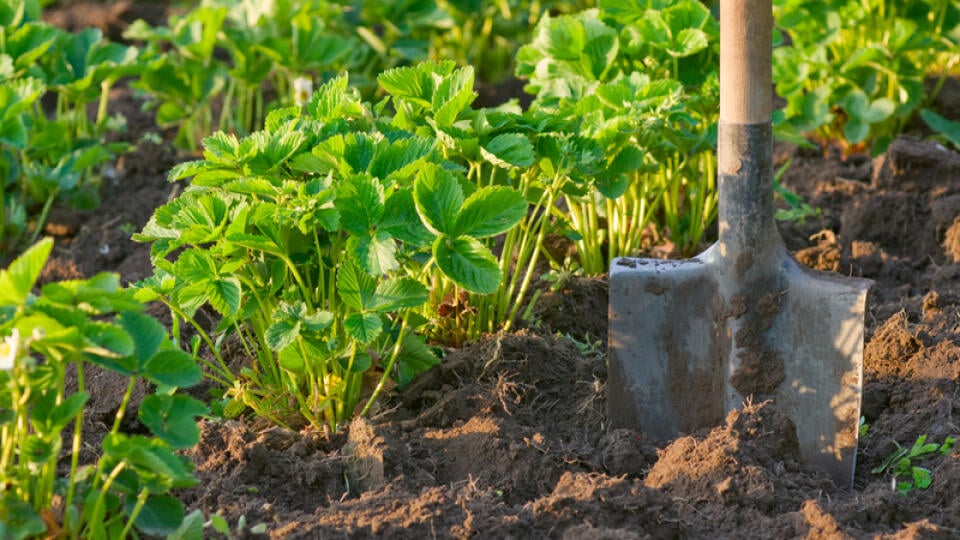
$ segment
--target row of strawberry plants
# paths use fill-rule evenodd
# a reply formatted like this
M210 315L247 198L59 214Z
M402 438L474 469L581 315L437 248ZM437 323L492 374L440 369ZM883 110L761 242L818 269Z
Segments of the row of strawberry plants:
M774 9L777 23L791 44L774 50L774 77L777 93L787 101L783 115L791 125L824 141L842 143L848 152L864 148L876 155L884 150L919 111L935 130L942 131L936 113L929 109L949 74L957 75L960 64L960 5L951 0L919 0L911 2L884 0L775 0Z
M162 535L176 531L185 517L184 507L171 491L196 484L191 461L176 452L193 446L200 440L196 417L207 412L206 405L175 390L200 383L201 369L191 355L174 346L162 324L146 314L131 289L122 288L118 274L101 273L89 279L47 283L37 290L37 282L54 242L47 238L27 250L0 273L0 431L0 538L127 538L137 534ZM82 450L92 445L82 437L89 423L84 408L91 396L84 376L93 365L129 381L111 426L102 442L94 446L97 458L89 463L81 463ZM142 400L136 413L146 432L130 434L120 428L131 404L134 388L149 382L156 390Z
M66 32L39 20L40 12L36 1L4 0L0 5L0 193L0 258L36 240L43 229L46 216L54 202L63 201L84 209L96 206L101 171L126 145L119 143L105 144L106 133L122 128L122 120L108 116L107 103L111 87L122 77L133 71L137 58L137 49L104 41L98 29L88 29L75 33ZM49 93L57 97L51 111L45 111L40 100ZM89 118L87 107L96 103L96 118Z
M706 229L716 215L714 156L718 99L717 66L718 24L705 6L693 0L680 0L659 9L647 8L631 2L601 1L599 10L587 10L571 16L544 17L536 27L534 40L518 52L518 74L529 80L528 90L537 94L532 106L573 124L577 133L617 159L592 174L591 190L565 200L582 267L590 274L603 273L612 257L637 253L651 232L655 242L671 239L681 254L696 250Z
M210 0L182 15L172 16L166 26L153 27L139 20L124 33L126 38L144 43L142 75L136 85L155 101L157 123L179 127L177 144L195 150L196 142L216 128L245 134L260 128L269 107L285 107L308 97L313 79L324 81L343 71L350 71L352 83L368 96L376 89L376 76L385 70L432 58L452 59L460 64L477 66L484 82L496 83L510 75L516 49L525 41L540 10L570 8L570 3L517 0L481 1L477 0L377 2L310 0L282 1ZM222 103L214 119L213 102Z

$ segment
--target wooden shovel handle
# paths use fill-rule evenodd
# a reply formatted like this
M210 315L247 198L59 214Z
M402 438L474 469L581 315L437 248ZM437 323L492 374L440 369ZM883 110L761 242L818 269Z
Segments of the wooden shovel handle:
M773 17L771 0L720 0L720 122L734 124L756 124L770 122L772 107L772 33Z

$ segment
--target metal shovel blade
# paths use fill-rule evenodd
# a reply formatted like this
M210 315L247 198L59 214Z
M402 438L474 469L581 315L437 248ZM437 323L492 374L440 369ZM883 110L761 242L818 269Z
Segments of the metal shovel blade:
M857 445L862 373L863 317L869 283L816 273L802 267L783 250L775 260L776 273L767 286L751 290L729 284L729 264L719 255L720 243L693 260L679 261L620 259L614 262L610 275L608 415L612 427L638 428L666 441L682 433L722 424L727 411L740 407L749 398L758 401L770 399L794 423L802 461L823 466L840 486L852 485Z
M802 460L825 467L839 485L852 485L858 435L861 392L864 311L871 281L815 272L800 265L785 249L774 222L770 71L772 12L770 0L726 0L721 5L721 101L719 133L719 240L696 258L684 261L621 258L613 260L610 273L608 416L612 427L638 428L665 441L681 433L721 424L728 411L742 406L746 400L771 400L794 424Z

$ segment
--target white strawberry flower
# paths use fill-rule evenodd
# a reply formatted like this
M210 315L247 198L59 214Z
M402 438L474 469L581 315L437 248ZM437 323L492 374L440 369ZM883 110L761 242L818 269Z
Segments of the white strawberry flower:
M20 337L18 329L14 328L10 336L5 336L0 344L0 370L12 370L14 366L21 347Z
M313 91L313 83L311 79L302 76L294 78L292 86L293 86L294 101L297 106L301 106L307 103L311 98Z

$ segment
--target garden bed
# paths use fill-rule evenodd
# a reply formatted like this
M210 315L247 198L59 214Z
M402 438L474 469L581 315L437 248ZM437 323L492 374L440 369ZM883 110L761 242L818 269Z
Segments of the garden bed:
M860 445L854 490L838 489L824 473L799 464L782 416L766 403L756 403L729 415L725 426L679 438L659 449L641 432L605 428L606 285L603 279L574 278L564 290L543 297L530 327L449 350L442 364L393 397L370 420L357 420L345 433L289 432L248 421L204 421L200 446L189 452L202 483L180 494L190 507L224 515L231 522L266 523L271 537L465 537L681 538L829 536L950 537L960 533L960 506L952 494L960 476L960 455L931 460L932 485L903 496L892 490L890 476L871 472L899 445L910 445L923 433L933 442L960 435L956 410L960 409L960 263L960 155L931 142L902 137L879 159L831 157L787 147L778 148L777 163L794 159L782 182L822 210L822 216L780 226L787 244L800 260L816 268L876 279L866 317L864 416L870 428ZM164 178L178 158L167 143L143 142L119 164L117 178L102 185L102 205L94 212L56 210L47 231L58 239L45 279L90 276L101 270L118 271L126 282L150 276L149 246L129 241L129 230L143 226L153 210L181 187ZM92 395L89 436L96 437L96 425L108 425L127 381L106 376L88 381ZM118 89L115 104L129 113L132 126L142 125L131 96Z
M937 443L960 434L960 253L960 154L930 142L904 136L880 157L830 155L778 145L776 163L792 162L782 181L823 214L800 223L781 223L781 233L799 260L815 268L875 279L866 317L863 412L868 428L860 443L854 489L838 489L825 473L800 463L784 417L767 403L753 403L728 415L725 425L680 437L659 448L642 432L607 429L605 415L607 286L602 278L573 278L562 290L544 295L524 329L447 350L442 364L387 399L369 419L356 419L344 433L292 432L249 420L203 420L201 443L187 453L196 465L200 485L177 494L190 508L223 515L230 523L265 524L271 538L457 537L510 538L766 538L815 537L950 538L960 536L960 505L954 491L960 479L960 453L918 463L931 469L932 484L902 495L891 489L891 476L871 472L899 446L911 446L920 434ZM115 178L103 181L100 208L88 213L55 208L46 230L58 241L43 277L47 281L115 271L128 283L150 276L149 246L130 241L130 235L183 186L166 182L166 174L180 159L169 143L173 133L161 133L156 141L142 136L156 128L127 89L115 89L111 109L126 114L135 151L120 160ZM126 380L88 375L89 407L87 437L103 436L126 388ZM956 80L942 92L938 109L953 119L960 105ZM140 430L132 414L124 429Z

